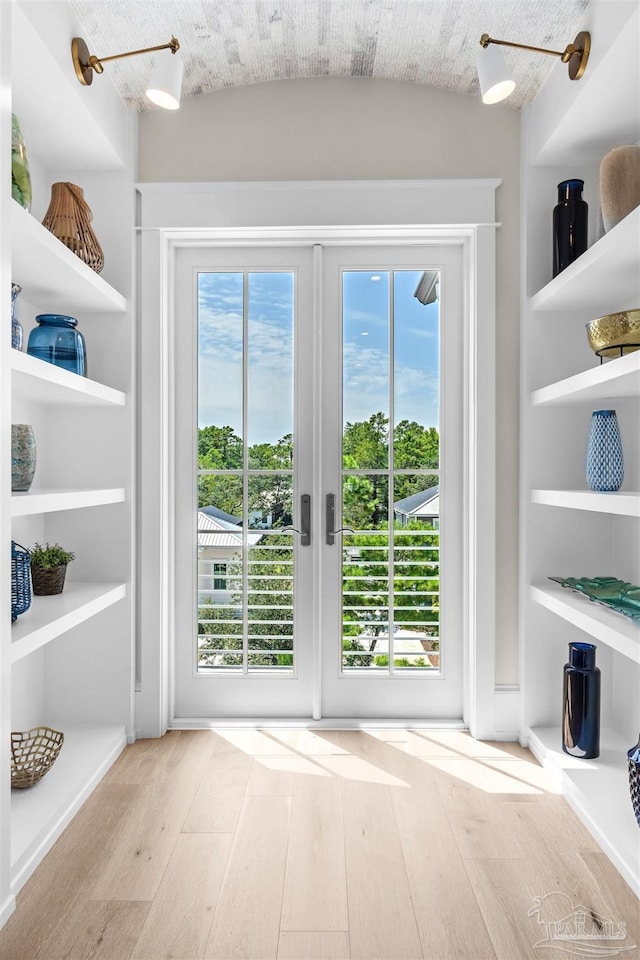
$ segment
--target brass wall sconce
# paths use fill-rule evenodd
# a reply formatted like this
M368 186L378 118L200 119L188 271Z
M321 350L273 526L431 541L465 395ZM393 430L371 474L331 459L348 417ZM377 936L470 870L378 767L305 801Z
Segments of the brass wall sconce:
M180 100L183 66L181 58L172 56L158 61L153 70L146 91L147 97L155 104L166 109L178 109ZM103 74L103 64L115 60L161 50L169 49L174 56L180 48L179 41L174 37L165 44L100 58L90 54L86 43L80 36L72 39L72 58L76 75L82 85L91 85L94 73Z
M568 65L569 79L578 81L584 74L590 53L591 39L589 32L584 31L577 34L573 43L568 44L564 51L556 51L492 38L486 33L481 36L480 44L484 50L477 57L477 68L483 102L487 104L497 103L511 94L516 85L509 72L501 52L496 47L506 46L560 57L563 63Z

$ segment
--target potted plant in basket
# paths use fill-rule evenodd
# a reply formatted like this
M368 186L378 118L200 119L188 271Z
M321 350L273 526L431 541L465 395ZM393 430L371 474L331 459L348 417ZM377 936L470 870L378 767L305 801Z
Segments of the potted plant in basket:
M39 596L52 595L62 593L66 574L67 564L75 558L75 554L65 550L58 544L51 545L48 543L44 546L37 543L31 549L31 570L33 594Z

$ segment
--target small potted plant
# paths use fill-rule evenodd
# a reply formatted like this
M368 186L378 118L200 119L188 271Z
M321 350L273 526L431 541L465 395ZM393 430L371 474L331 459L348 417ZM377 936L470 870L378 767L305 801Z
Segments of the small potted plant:
M37 543L31 549L31 570L33 594L39 596L52 595L62 593L66 574L67 564L74 559L75 554L65 550L58 544L51 545L48 543L44 546Z

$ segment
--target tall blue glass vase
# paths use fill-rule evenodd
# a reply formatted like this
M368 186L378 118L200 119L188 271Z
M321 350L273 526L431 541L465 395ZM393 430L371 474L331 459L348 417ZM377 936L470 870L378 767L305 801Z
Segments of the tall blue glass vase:
M572 642L569 646L569 661L564 667L563 690L563 729L562 733L563 751L571 756L587 759L599 757L600 709L600 670L595 664L596 646L590 643Z
M620 488L624 475L624 465L621 439L615 410L595 410L592 416L587 449L586 466L586 481L591 490L603 492L614 492Z

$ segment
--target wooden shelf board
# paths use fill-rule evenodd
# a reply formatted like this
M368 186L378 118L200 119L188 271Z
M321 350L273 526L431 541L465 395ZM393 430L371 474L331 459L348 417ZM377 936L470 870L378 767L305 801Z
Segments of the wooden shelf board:
M640 664L640 623L632 620L582 596L552 581L530 586L530 594L533 600L602 643Z
M623 491L608 493L604 493L587 490L558 490L532 489L531 494L531 502L537 504L626 516L640 518L640 493Z
M560 775L564 793L573 807L636 894L640 894L640 844L638 840L638 827L630 800L626 751L632 746L617 732L607 729L601 730L600 745L600 757L595 760L582 760L570 757L562 751L561 727L535 727L530 731L529 748L543 766L556 770Z
M576 405L611 400L640 397L640 350L625 356L611 360L588 370L534 391L531 395L531 406L556 405Z
M534 311L585 311L585 321L620 310L640 307L640 274L638 270L640 259L640 207L638 207L588 249L576 260L547 284L531 298L530 304Z
M126 596L126 583L116 583L74 582L67 579L62 594L48 597L33 596L31 608L20 616L11 628L11 661L15 662L30 654L79 624L89 619Z
M24 790L13 790L11 796L11 882L14 895L21 887L119 754L126 744L125 727L117 725L74 725L66 723L56 723L55 718L47 718L46 723L64 733L64 742L57 760L45 777L32 787Z
M121 502L125 499L125 488L108 488L104 489L88 490L84 489L76 490L71 489L59 490L34 490L24 493L13 493L11 497L11 515L15 517L104 505Z
M127 300L100 276L82 261L48 230L16 202L12 201L11 208L13 244L12 251L12 279L21 285L24 297L31 302L42 306L42 312L60 313L75 316L82 312L123 313L127 307Z
M13 399L41 402L57 405L100 406L126 406L126 394L120 391L80 376L60 367L14 349L11 353Z

